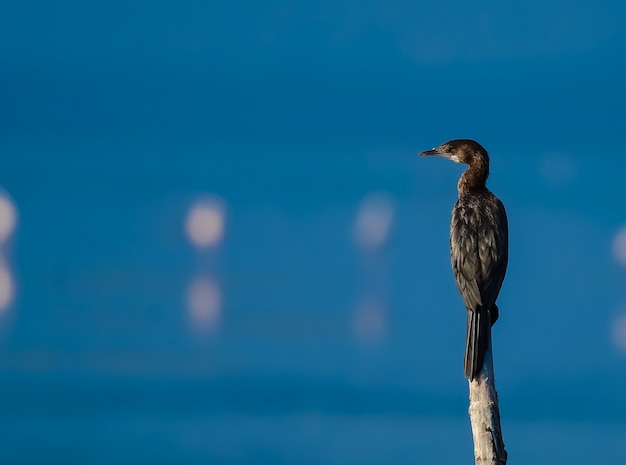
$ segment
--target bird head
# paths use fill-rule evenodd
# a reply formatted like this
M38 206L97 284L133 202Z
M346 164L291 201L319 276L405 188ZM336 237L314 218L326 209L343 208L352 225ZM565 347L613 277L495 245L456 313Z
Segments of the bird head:
M451 160L457 163L461 163L470 165L479 158L486 159L488 160L488 156L487 152L480 144L473 140L467 139L459 139L446 142L438 147L428 150L419 153L419 156L437 156Z

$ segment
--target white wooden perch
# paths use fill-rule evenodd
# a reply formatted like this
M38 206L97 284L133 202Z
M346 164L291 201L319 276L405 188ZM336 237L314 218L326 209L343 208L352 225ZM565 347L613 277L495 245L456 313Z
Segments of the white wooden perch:
M502 437L498 400L496 391L493 364L491 335L489 335L488 347L485 357L482 371L478 377L469 382L469 393L470 401L469 412L473 436L475 461L475 465L506 465L507 455Z

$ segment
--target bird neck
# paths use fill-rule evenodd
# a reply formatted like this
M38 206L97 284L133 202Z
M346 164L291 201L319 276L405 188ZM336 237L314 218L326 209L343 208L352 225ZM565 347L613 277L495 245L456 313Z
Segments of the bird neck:
M459 180L458 187L459 195L470 192L481 191L486 189L486 183L489 173L489 160L483 157L476 157L472 162L467 170L464 172Z

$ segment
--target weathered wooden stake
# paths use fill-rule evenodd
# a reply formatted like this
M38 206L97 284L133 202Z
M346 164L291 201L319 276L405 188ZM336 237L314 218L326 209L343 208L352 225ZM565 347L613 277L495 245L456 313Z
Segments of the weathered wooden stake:
M469 383L470 401L469 412L473 436L475 461L476 465L506 465L507 456L502 437L498 401L495 383L493 364L491 335L489 335L488 349L485 355L483 368L479 376Z

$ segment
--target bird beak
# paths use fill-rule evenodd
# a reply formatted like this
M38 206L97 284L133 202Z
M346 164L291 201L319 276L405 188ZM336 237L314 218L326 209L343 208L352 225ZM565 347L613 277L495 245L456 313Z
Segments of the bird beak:
M433 149L420 152L418 156L436 156L448 159L451 159L451 154L446 152L441 151L439 148L433 148Z

